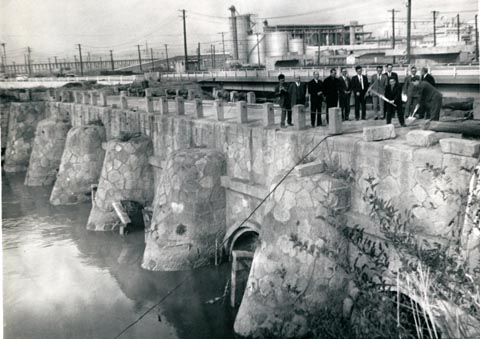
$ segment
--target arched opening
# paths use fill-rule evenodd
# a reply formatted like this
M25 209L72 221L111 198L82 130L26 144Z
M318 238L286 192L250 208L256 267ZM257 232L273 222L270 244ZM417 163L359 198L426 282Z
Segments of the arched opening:
M230 303L232 307L238 307L243 297L243 296L249 276L254 254L259 242L260 226L255 223L247 222L240 227L237 225L232 226L228 231L224 239L224 249L232 261L230 299Z

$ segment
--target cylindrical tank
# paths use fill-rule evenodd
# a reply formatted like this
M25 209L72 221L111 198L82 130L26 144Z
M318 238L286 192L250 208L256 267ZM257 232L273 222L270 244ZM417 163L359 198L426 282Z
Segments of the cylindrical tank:
M258 40L257 39L257 35L250 35L248 38L248 64L265 64L266 50L265 35L261 34L262 35L258 35ZM260 56L260 61L259 59ZM257 42L258 41L258 45Z
M270 32L266 34L266 53L267 57L274 57L286 55L288 52L288 32Z
M299 38L293 38L289 40L289 51L293 53L298 53L298 55L304 55L305 53L304 48L304 44L303 39Z
M248 63L248 38L251 31L251 26L250 13L245 15L236 16L237 33L238 59L242 63Z

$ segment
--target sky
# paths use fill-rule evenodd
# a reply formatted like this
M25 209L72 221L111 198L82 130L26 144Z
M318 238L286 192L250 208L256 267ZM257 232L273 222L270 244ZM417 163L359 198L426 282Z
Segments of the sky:
M8 65L14 60L22 64L27 46L31 47L33 62L43 62L58 55L59 60L66 58L72 60L74 55L78 55L77 44L81 44L84 59L89 52L93 61L101 57L107 58L110 49L115 56L136 57L137 49L136 45L140 44L142 51L153 49L154 57L162 57L165 50L164 44L168 44L168 56L183 54L183 29L180 9L186 9L187 40L189 53L195 50L200 41L202 50L210 50L210 45L214 43L217 52L221 50L221 33L229 30L227 17L231 14L227 8L234 4L239 14L253 13L260 29L261 23L266 17L270 25L281 24L347 24L353 20L365 25L364 30L383 36L391 29L391 13L387 11L393 9L400 11L396 14L397 25L405 25L406 11L406 0L341 0L333 1L309 0L196 0L56 0L0 0L0 42L5 43ZM412 0L412 20L432 21L432 10L438 11L438 21L460 14L461 21L472 21L478 10L478 0ZM225 35L227 46L229 37Z

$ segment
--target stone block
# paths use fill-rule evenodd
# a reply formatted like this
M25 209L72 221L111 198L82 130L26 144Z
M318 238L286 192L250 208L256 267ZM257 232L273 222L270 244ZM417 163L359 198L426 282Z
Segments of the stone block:
M245 180L240 179L227 176L221 176L221 186L230 190L237 192L260 199L264 199L268 195L269 191L268 191L267 187L260 185L251 183Z
M166 96L162 96L161 98L160 96L160 113L164 115L169 113L168 108L168 98Z
M59 90L54 90L54 100L56 101L60 101L61 99L61 94Z
M299 165L295 167L294 172L297 177L303 177L312 175L325 172L324 171L324 162L322 161L316 161L305 164Z
M100 97L99 95L100 99L100 106L105 107L107 106L107 96L104 92L100 92Z
M151 96L147 96L145 97L146 103L146 110L148 113L152 113L154 112L153 101Z
M476 98L473 104L473 109L474 119L479 120L480 120L480 98Z
M364 127L363 130L363 136L364 140L369 142L372 141L377 141L381 140L392 139L396 137L394 125L393 124L390 124L381 126Z
M193 90L188 90L187 100L194 100L195 98L195 91Z
M88 93L90 94L90 104L94 106L98 105L97 104L97 93L92 91L92 92Z
M292 109L292 111L294 127L296 130L302 130L306 129L306 117L304 105L295 105Z
M81 98L82 98L81 102L83 105L87 105L89 103L89 99L86 92L81 92Z
M408 144L412 146L430 147L436 143L434 136L436 133L432 131L422 130L412 130L406 134L406 139Z
M274 125L275 123L274 115L274 111L273 104L271 103L266 103L264 104L263 105L263 112L262 116L263 124L264 127L268 127Z
M248 104L252 104L256 103L256 97L254 92L248 92L247 95L247 102Z
M231 91L230 94L230 101L232 102L236 102L238 99L238 92L236 91Z
M480 150L480 142L472 140L459 139L453 138L448 138L444 139L441 139L440 142L441 149L443 153L448 153L453 154L470 157L478 157Z
M461 138L461 134L451 133L438 132L423 130L414 130L407 133L406 137L408 145L414 146L429 147L434 145L438 143L440 139L449 138Z
M194 110L196 118L202 118L204 117L203 108L203 104L201 99L195 99L193 100Z
M152 97L152 89L150 88L146 88L145 91L145 97Z
M81 96L80 92L76 91L74 91L73 94L74 98L74 102L77 103L81 103Z
M329 116L328 133L330 135L342 134L342 116L341 109L336 107L330 107L328 111Z
M244 101L239 101L236 103L236 107L237 121L240 123L247 123L248 121L247 103Z
M216 99L214 102L214 109L216 113L217 119L219 121L223 121L225 120L224 113L224 105L223 100L219 99Z
M176 114L179 115L185 115L185 110L184 101L183 97L179 96L177 96L175 97L176 109Z

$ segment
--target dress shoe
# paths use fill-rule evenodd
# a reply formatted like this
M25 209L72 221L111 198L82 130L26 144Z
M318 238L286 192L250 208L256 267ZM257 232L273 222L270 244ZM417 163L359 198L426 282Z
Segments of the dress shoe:
M294 124L292 123L288 123L289 126L294 126Z

